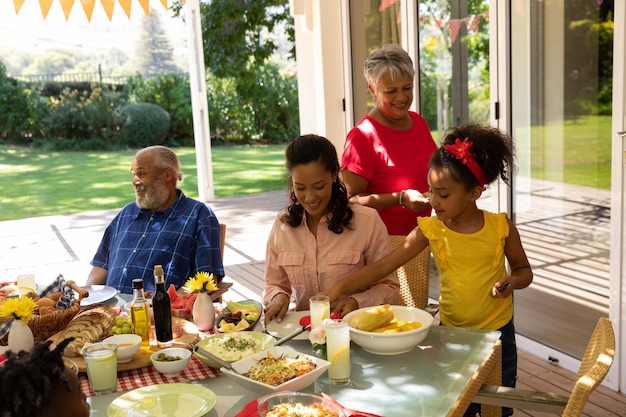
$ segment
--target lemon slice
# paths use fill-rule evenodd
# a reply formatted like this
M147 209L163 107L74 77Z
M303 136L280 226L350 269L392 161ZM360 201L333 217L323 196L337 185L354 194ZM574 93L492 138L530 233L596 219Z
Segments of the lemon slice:
M347 357L349 354L349 345L346 345L334 354L330 361L332 363L336 363L337 361L344 360L349 362L349 357Z

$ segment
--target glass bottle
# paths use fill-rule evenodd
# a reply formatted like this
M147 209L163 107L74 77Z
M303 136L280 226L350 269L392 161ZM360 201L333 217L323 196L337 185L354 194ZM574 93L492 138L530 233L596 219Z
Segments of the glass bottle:
M150 343L151 325L148 307L148 302L144 296L143 281L142 279L135 279L132 281L133 293L133 299L131 303L131 309L132 330L133 334L140 335L142 339L141 346L142 350L150 350Z
M171 304L170 298L165 288L164 272L161 265L154 265L155 292L152 301L154 315L155 335L156 333L157 345L160 347L170 347L173 343Z

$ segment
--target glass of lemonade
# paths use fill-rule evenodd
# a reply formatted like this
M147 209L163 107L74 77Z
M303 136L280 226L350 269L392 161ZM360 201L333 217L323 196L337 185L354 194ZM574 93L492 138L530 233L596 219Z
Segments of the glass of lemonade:
M324 323L326 335L327 359L332 363L328 371L331 384L338 385L344 385L349 383L350 379L350 338L349 327L347 321L343 319L325 319Z
M322 325L325 319L330 318L330 304L329 297L324 295L315 295L309 299L310 314L311 322L311 329Z
M92 391L98 393L113 392L117 387L117 345L113 343L106 343L102 342L89 345L83 349L83 354L87 370L88 377Z

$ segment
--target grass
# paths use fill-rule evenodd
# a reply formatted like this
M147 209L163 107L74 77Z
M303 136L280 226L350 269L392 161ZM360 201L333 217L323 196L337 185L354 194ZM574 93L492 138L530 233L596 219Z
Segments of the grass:
M111 152L52 152L0 145L0 169L2 173L0 199L0 221L50 215L67 214L94 210L119 208L135 198L131 183L130 167L135 151ZM611 118L607 116L583 116L574 121L516 130L517 163L520 175L530 175L535 178L608 190L611 186ZM285 189L286 185L284 158L285 145L261 146L222 146L212 148L213 176L216 198ZM198 198L195 148L176 148L186 180L179 186L189 197Z
M131 181L130 167L135 151L103 152L51 152L12 146L0 146L0 170L2 174L2 191L0 195L0 221L51 215L68 214L87 211L118 208L135 199ZM285 189L286 173L284 166L284 155L285 145L268 145L264 146L225 146L212 148L213 178L216 198ZM180 187L188 197L198 198L198 193L195 148L178 148L174 149L181 160L181 169L186 177Z

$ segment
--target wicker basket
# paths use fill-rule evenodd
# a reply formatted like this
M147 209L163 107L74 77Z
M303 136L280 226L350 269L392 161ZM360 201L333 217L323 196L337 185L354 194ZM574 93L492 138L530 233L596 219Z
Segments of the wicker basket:
M80 303L82 299L89 296L88 291L78 286L75 282L70 280L66 284L78 293L78 297L72 306L63 310L58 310L52 313L44 315L32 315L29 319L28 324L32 331L36 341L44 341L54 334L64 329L75 315L80 311ZM8 332L0 341L0 346L6 346L8 341Z

